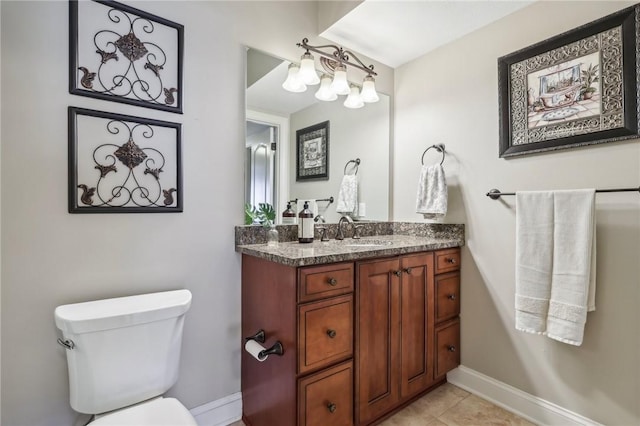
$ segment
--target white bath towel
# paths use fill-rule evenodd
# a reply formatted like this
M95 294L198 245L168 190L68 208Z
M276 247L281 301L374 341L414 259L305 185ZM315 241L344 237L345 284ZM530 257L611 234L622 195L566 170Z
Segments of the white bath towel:
M355 214L357 209L358 187L357 175L354 174L350 175L344 175L339 190L336 208L336 212L341 213Z
M516 315L516 326L518 330L545 335L556 340L575 345L581 345L587 310L595 310L595 189L584 190L545 192L517 192L516 197L516 291L515 303Z
M546 330L546 322L551 291L551 276L553 264L553 223L554 215L553 192L516 192L516 259L515 326L518 330L542 335Z
M554 191L554 249L550 304L547 320L547 337L577 346L582 344L587 311L595 310L595 189L564 191Z
M443 218L447 212L448 195L446 179L443 167L440 164L436 165L422 166L418 183L418 187L416 205L416 212L422 214L427 219L436 219Z

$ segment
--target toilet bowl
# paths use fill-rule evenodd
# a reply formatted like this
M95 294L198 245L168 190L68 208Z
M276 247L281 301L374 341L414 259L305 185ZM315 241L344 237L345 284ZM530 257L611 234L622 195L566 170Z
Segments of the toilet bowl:
M66 348L70 393L70 405L77 412L95 415L90 426L163 426L197 426L196 421L187 409L176 398L165 398L161 396L178 380L178 375L184 317L190 306L192 294L187 290L171 291L100 300L60 306L55 309L55 322L62 335L58 342Z

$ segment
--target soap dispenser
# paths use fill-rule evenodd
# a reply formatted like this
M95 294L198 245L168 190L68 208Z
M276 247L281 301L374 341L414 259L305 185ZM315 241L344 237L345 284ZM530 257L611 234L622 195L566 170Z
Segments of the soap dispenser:
M308 202L305 201L303 208L298 215L299 220L298 223L298 239L299 243L309 243L313 242L314 238L314 233L313 214L309 208Z
M291 225L296 224L296 215L295 211L291 208L291 202L287 202L287 206L285 211L282 214L282 224L285 225Z

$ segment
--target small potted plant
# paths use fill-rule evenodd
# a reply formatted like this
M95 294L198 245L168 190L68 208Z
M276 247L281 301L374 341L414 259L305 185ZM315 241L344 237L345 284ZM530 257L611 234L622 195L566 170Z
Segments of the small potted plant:
M591 85L599 81L598 72L599 65L597 63L596 65L590 64L588 70L581 70L582 80L583 80L580 93L582 98L586 100L591 99L594 93L597 89Z
M279 237L275 222L276 213L272 205L268 203L259 203L258 208L248 203L245 206L245 225L260 224L266 229L267 235L267 244L272 246L277 245Z

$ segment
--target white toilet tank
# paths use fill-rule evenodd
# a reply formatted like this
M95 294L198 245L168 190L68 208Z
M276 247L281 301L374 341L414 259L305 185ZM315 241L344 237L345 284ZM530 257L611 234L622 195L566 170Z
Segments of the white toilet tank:
M169 291L59 306L55 310L55 321L63 336L73 348L66 350L70 385L70 406L80 413L97 414L128 406L163 394L177 381L184 316L190 307L191 293L187 290Z

